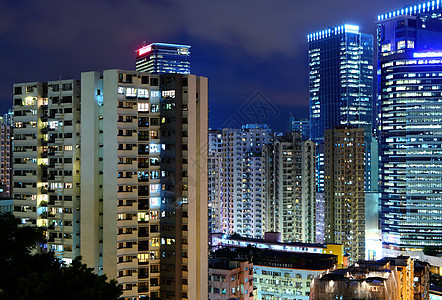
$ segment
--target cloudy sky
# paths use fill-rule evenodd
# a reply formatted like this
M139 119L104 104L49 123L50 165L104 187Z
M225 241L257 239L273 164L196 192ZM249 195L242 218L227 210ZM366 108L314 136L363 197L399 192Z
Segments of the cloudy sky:
M374 33L377 15L415 2L395 0L351 0L265 0L226 0L222 1L206 0L88 0L67 1L63 0L0 0L0 112L5 112L12 104L12 84L19 82L55 80L61 78L80 78L80 72L114 68L135 69L135 50L144 43L161 42L191 44L191 73L209 77L210 127L221 127L228 124L258 121L269 122L276 130L286 130L288 113L298 117L308 117L308 95L307 34L334 25L347 23L359 25L363 32Z

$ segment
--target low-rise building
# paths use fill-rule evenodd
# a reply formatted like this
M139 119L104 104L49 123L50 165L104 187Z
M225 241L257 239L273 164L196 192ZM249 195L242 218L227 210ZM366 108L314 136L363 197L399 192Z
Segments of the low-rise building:
M228 257L232 260L241 261L250 263L247 274L245 266L242 269L246 276L254 276L248 278L248 282L253 282L253 285L248 285L247 292L250 292L253 287L253 299L297 299L305 300L309 299L311 281L320 274L335 269L337 264L337 256L330 254L289 252L260 249L249 244L247 247L225 247L212 253L212 262L215 258ZM229 273L221 274L215 273L222 276L213 278L213 272L209 271L209 275L212 275L212 281L222 281L221 286L213 284L212 287L218 289L221 294L225 292L227 296L229 292L228 288L232 289L228 282ZM241 298L237 297L243 293L223 298L209 298L212 299L252 299L252 298ZM239 282L239 289L241 290L241 284L245 284L246 280ZM234 277L230 277L231 282L235 280ZM209 288L209 292L213 293L213 289ZM253 267L253 273L250 271ZM252 297L250 293L248 297Z
M286 252L328 254L332 254L337 256L337 267L347 267L344 255L344 249L342 244L329 244L309 243L293 242L287 243L281 242L279 233L273 232L266 232L264 239L247 238L239 235L227 236L229 235L214 233L209 235L209 246L212 252L227 247L246 247L251 246L259 249Z
M251 263L247 260L241 259L232 259L226 257L222 258L213 258L209 260L209 300L234 299L239 299L244 300L253 299L253 263Z
M399 256L395 258L386 258L376 261L360 261L347 269L337 269L325 274L321 275L314 280L311 288L310 299L319 299L323 300L332 299L389 299L396 300L429 299L429 265L426 263L418 262L407 256Z

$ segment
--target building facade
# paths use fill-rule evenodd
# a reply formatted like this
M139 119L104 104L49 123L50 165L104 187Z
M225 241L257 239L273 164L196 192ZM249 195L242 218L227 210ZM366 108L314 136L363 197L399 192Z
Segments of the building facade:
M410 6L378 16L378 120L380 168L381 208L381 223L384 248L396 250L417 250L427 246L442 245L441 217L442 209L440 204L442 200L442 163L441 159L442 137L442 105L440 101L442 94L441 80L442 76L442 20L439 15L442 11L440 1L433 1Z
M226 258L211 258L209 261L209 299L212 300L235 299L244 300L254 300L253 271L253 264L246 260L242 260Z
M315 152L316 144L310 140L303 141L299 132L288 133L286 137L275 137L273 144L263 145L263 192L265 199L265 227L266 231L280 232L284 242L299 242L312 243L316 242L316 197L315 168L316 159Z
M46 227L47 249L53 251L57 257L69 262L80 253L80 160L80 83L76 80L60 80L56 81L23 83L13 85L14 134L13 153L13 186L14 214L21 219L23 224L29 224Z
M82 73L82 117L84 128L82 135L82 199L86 199L81 207L83 235L81 253L84 261L98 273L103 273L112 278L116 278L123 288L123 297L128 300L146 296L152 299L207 299L208 290L207 265L208 247L207 182L208 88L207 78L190 75L155 75L133 71L107 70L102 73L94 72Z
M405 300L420 299L429 299L429 269L428 264L416 261L406 256L400 256L395 258L391 258L387 257L377 261L359 261L358 264L346 269L337 269L325 274L321 275L313 281L311 291L310 299L379 299Z
M212 214L217 220L212 221L216 226L211 232L222 232L230 235L234 233L250 237L263 237L265 229L263 225L265 198L263 191L262 146L272 142L272 131L265 125L248 124L238 129L227 128L220 131L216 130L209 133L209 157L213 163L209 163L209 170L211 187L219 186L219 192L211 190L209 206L213 209Z
M345 252L349 255L350 262L365 258L365 200L364 179L365 153L364 130L361 128L344 127L331 130L326 130L325 143L325 211L326 233L325 238L327 242L343 244Z
M0 195L7 197L11 197L12 181L12 138L13 130L12 132L13 124L13 111L11 110L0 119L0 129L1 133L0 138L0 157L1 161L0 168Z
M290 116L289 119L289 132L300 132L302 140L306 140L310 139L310 121L306 119L301 119Z
M308 35L309 48L310 100L310 115L311 139L317 143L324 142L325 130L344 125L351 125L363 128L367 132L371 133L372 127L373 81L373 36L359 32L359 26L350 25L349 24L333 27Z
M159 43L152 43L137 50L136 63L136 70L142 72L147 72L154 74L174 73L179 74L190 74L190 46L173 44Z

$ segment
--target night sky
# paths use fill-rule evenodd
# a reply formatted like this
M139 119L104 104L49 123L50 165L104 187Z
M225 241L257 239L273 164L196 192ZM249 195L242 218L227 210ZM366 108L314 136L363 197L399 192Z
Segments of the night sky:
M313 0L309 1L293 0L226 0L222 1L206 0L114 0L110 1L96 0L83 1L45 0L32 1L0 0L0 9L0 112L5 113L12 104L12 83L55 80L61 78L80 78L80 72L117 68L135 70L135 50L141 47L144 40L148 44L154 42L179 43L191 45L191 73L209 78L210 127L236 126L242 122L269 122L275 130L286 130L290 111L297 117L308 118L308 64L306 35L333 25L348 24L360 25L361 31L374 34L377 15L415 2L393 0L349 1Z

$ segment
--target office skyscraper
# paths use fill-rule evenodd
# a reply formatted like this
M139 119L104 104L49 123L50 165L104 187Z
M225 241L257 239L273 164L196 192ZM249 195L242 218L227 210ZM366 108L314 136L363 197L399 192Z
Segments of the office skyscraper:
M308 35L309 48L310 90L310 113L311 139L318 143L323 142L325 130L334 128L343 125L355 125L371 133L373 93L373 36L359 32L359 27L347 24L334 27Z
M174 73L181 74L190 74L190 46L173 44L159 43L153 43L137 50L136 63L136 70L142 72L148 72L152 74Z
M35 82L14 84L13 89L14 131L13 172L13 196L15 209L14 214L21 219L23 224L42 226L47 227L47 249L53 251L57 257L69 262L76 256L80 255L80 210L80 161L80 83L76 80L59 80L47 82Z
M281 232L282 241L287 242L299 242L312 243L316 242L316 195L315 172L315 150L316 146L314 142L310 140L304 141L298 131L293 133L289 133L284 137L275 137L273 144L267 144L263 146L263 194L265 198L265 205L264 209L265 215L264 221L265 231Z
M262 238L265 230L263 224L264 212L264 196L262 188L263 175L262 168L262 146L272 141L272 130L266 125L248 124L239 129L226 128L220 131L216 130L209 132L209 159L212 163L209 163L209 182L211 183L210 202L209 206L215 219L211 220L216 227L211 229L212 232L222 232L229 235L236 233L249 237ZM219 192L212 190L216 186L220 187Z
M326 130L325 143L325 230L325 242L343 244L345 253L349 255L350 261L354 262L365 257L365 203L364 180L364 164L365 147L364 130L360 128L343 127L339 128Z
M319 144L317 155L317 179L319 196L324 190L324 159L321 145L324 141L325 130L334 128L338 126L354 126L364 129L367 142L366 185L369 190L371 161L370 150L369 146L372 134L373 102L373 36L359 32L359 26L345 24L320 31L308 35L309 49L310 111L311 139Z
M123 298L130 299L147 296L151 299L207 299L208 288L207 167L206 153L208 130L208 79L203 77L173 74L155 75L133 71L107 70L102 73L94 72L81 73L82 103L81 108L83 127L81 142L82 188L81 224L82 228L81 253L84 261L98 273L104 272L109 278L116 278L123 288Z
M442 245L442 128L441 124L442 116L442 84L442 6L439 0L406 7L378 16L378 87L379 141L381 197L381 220L384 248L399 250L412 250L431 245Z
M301 119L290 116L289 119L289 132L300 132L301 134L301 138L302 140L306 140L310 139L310 124L309 120L305 119Z

